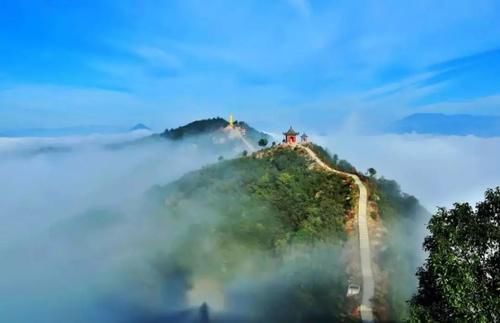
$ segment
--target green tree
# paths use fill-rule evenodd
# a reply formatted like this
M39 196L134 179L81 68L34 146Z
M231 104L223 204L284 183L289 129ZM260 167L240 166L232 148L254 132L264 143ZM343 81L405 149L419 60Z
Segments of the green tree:
M337 154L334 154L332 158L332 161L334 165L337 165L339 160L339 158Z
M500 287L500 187L486 191L485 200L477 204L475 210L467 203L456 203L452 209L440 208L430 221L428 228L431 234L425 239L424 248L429 254L425 263L418 271L419 287L417 292L410 301L410 318L412 322L498 322L500 318L500 299L499 295Z
M355 173L357 172L354 166L349 163L348 161L341 159L336 163L337 168L342 171L351 173Z
M246 150L245 149L242 153L242 156L245 157L248 155L248 151Z
M258 145L262 147L263 147L267 146L268 142L269 141L265 138L262 138L258 141Z
M377 173L375 169L373 168L369 168L368 171L368 173L370 177L374 177L376 174Z

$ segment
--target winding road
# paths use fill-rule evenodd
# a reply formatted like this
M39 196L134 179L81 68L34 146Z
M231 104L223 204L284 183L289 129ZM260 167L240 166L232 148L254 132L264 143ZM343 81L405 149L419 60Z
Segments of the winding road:
M305 150L308 154L319 166L328 171L352 178L359 189L358 214L358 221L359 243L362 280L362 299L360 309L361 318L362 322L374 322L371 301L374 295L374 291L375 287L372 270L371 261L370 245L368 228L367 213L367 190L365 186L357 175L343 172L333 169L327 165L309 148L302 145L297 145Z

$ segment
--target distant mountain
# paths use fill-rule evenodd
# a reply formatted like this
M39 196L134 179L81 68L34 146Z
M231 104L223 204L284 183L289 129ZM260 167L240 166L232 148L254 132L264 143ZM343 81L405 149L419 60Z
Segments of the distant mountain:
M136 124L135 126L130 129L130 131L134 131L143 130L151 131L151 129L145 125L141 123Z
M449 115L433 113L420 113L410 115L392 124L388 130L393 133L414 133L427 134L450 135L473 135L481 137L493 137L500 136L500 116L482 116L461 114L453 115Z

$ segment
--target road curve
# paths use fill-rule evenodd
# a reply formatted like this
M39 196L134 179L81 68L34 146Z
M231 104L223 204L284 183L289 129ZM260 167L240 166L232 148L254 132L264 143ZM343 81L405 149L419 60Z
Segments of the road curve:
M362 279L362 300L360 308L361 318L362 322L374 322L371 304L371 300L374 295L374 288L375 288L372 270L371 261L370 245L368 229L367 212L367 190L365 186L357 175L343 172L333 169L326 164L309 148L305 146L299 145L298 147L303 148L308 154L319 166L328 171L336 173L344 176L348 176L352 178L359 189L358 214L358 220L359 242Z

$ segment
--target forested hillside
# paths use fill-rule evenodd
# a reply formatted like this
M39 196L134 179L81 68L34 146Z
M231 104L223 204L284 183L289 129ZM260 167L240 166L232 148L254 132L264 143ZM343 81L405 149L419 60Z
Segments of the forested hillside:
M196 151L212 154L218 154L222 157L233 157L245 150L250 150L247 144L243 142L242 137L253 146L257 147L260 140L264 140L266 143L272 141L270 136L253 128L243 121L235 121L233 130L228 127L229 122L222 118L218 117L214 118L197 120L176 128L168 129L161 133L151 135L130 141L123 142L107 145L108 148L117 149L124 149L135 146L154 145L182 145L190 148Z
M221 158L218 162L186 174L171 183L150 189L140 215L132 221L145 222L133 230L155 233L142 265L153 272L155 284L143 280L142 276L131 273L131 283L137 291L127 293L131 298L145 293L156 302L166 302L154 294L163 290L169 305L156 310L142 307L152 301L138 301L139 307L133 311L134 323L153 320L156 315L176 315L174 309L195 311L205 302L231 322L346 322L359 320L356 309L359 302L354 298L345 297L349 281L358 279L355 267L360 265L357 250L357 232L352 227L356 210L358 189L351 179L316 168L303 148L284 145L275 145L252 154L242 154L241 149L235 159ZM307 144L321 159L333 168L358 174L368 188L371 203L377 205L378 213L372 216L380 220L391 231L384 241L386 249L373 253L390 279L384 302L388 304L387 317L399 320L406 318L407 301L415 290L416 282L414 275L420 241L415 239L414 224L425 211L414 197L403 193L396 182L376 177L373 170L369 175L360 174L352 165L314 144ZM97 209L85 213L71 221L54 228L53 235L67 240L64 244L83 244L96 238L108 236L108 232L120 224L120 213ZM189 294L199 292L200 284L206 295L191 300ZM213 295L223 295L223 307L218 307ZM176 143L186 149L185 144L190 140ZM130 307L120 303L120 308Z
M346 238L344 225L347 215L353 204L350 181L336 175L311 169L307 160L298 151L279 147L265 154L221 162L186 175L174 183L153 189L151 195L161 206L157 216L178 218L180 222L185 217L197 216L204 218L190 228L190 233L181 243L170 265L180 267L193 282L200 277L216 280L227 286L231 286L235 280L250 283L255 287L250 290L239 288L230 291L229 311L241 310L242 305L250 316L250 321L287 322L315 322L348 321L350 316L345 297L347 279L340 246Z
M215 118L198 120L173 129L167 129L160 135L165 138L172 140L177 140L186 139L202 135L209 135L221 130L229 125L229 122L222 118L217 117ZM256 142L260 139L263 138L269 139L269 136L251 127L246 123L242 121L235 121L234 126L242 129L245 131L245 135Z
M381 220L388 233L384 240L384 248L379 256L378 261L382 269L386 274L388 287L383 296L383 300L388 306L386 315L394 321L403 321L408 319L408 306L407 302L416 289L416 282L415 271L422 261L424 256L420 246L424 236L423 225L431 216L415 197L403 192L396 181L382 178L370 178L372 189L371 200L376 203Z
M376 176L376 170L370 168L367 173L363 174L347 161L339 158L336 154L331 154L321 146L310 144L311 149L332 168L342 171L357 174L365 183L370 191L371 215L376 227L383 227L387 233L382 239L382 248L373 249L375 261L380 268L381 272L377 278L378 282L376 299L378 314L385 320L403 321L408 319L408 301L417 288L417 281L415 275L415 270L423 260L423 254L420 245L424 238L423 225L430 217L429 213L419 202L417 198L402 191L399 185L396 181Z
M195 136L204 134L208 134L215 131L225 127L229 124L224 118L217 118L207 119L194 121L192 122L174 129L167 129L160 135L168 139L177 140L192 136Z

